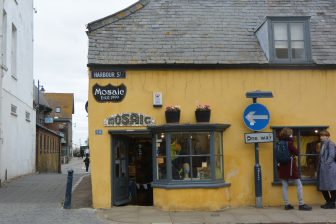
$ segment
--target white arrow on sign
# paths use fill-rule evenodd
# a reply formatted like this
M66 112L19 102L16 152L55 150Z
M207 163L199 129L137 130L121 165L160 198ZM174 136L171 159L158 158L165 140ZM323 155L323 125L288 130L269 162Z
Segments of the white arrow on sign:
M254 115L256 111L252 111L248 113L245 117L250 123L251 126L254 126L255 122L256 124L255 120L260 119L264 120L267 119L268 119L268 115Z

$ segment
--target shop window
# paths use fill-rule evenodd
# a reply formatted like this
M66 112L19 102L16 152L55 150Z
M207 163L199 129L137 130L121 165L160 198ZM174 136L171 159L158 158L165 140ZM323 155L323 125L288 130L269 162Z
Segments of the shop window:
M225 186L223 171L223 143L222 139L223 131L230 125L214 125L209 124L205 125L167 125L151 127L156 142L153 146L154 158L155 156L153 187L173 188L186 187L204 187Z
M286 126L294 130L293 131L294 143L295 147L299 150L299 155L296 160L298 168L299 175L303 183L316 183L317 172L320 146L319 132L328 128L328 126ZM273 156L275 153L275 148L276 144L279 140L278 137L280 132L283 127L276 126L278 127L272 127L274 136L275 136L275 140L273 146ZM282 183L278 176L277 165L275 159L275 155L274 158L274 183Z

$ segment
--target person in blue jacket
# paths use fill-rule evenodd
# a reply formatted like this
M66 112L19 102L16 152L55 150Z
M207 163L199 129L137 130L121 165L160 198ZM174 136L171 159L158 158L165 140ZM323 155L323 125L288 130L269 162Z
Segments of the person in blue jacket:
M335 143L330 140L330 133L324 130L320 132L321 147L320 152L319 161L319 165L317 174L318 184L318 190L320 190L326 202L324 205L321 205L321 208L326 209L331 209L335 208L336 192L336 161Z

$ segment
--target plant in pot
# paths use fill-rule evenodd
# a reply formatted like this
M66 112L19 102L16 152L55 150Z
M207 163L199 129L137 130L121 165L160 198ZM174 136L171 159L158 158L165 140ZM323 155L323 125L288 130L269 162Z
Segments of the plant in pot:
M195 114L196 118L196 121L199 122L209 122L210 120L211 110L209 105L198 105L196 108Z
M165 114L166 122L169 123L178 123L180 118L180 106L178 105L174 105L176 106L167 106L166 109Z

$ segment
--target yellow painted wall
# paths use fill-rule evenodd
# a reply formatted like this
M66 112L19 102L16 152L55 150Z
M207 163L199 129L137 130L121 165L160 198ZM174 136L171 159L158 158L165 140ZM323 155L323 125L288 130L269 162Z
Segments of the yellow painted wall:
M258 99L258 102L264 104L271 113L270 125L275 126L287 125L291 126L328 125L332 136L336 133L336 122L335 118L336 104L336 71L332 70L240 69L225 69L221 70L132 70L126 71L126 79L90 79L89 84L89 132L92 172L93 206L97 208L111 207L111 153L111 144L108 130L135 129L131 128L103 127L103 120L113 114L128 112L136 112L146 114L153 117L158 125L165 123L164 113L166 105L181 105L181 118L180 123L195 123L194 111L197 104L209 104L212 110L211 123L226 123L232 125L224 133L223 137L224 145L224 169L225 181L231 183L231 187L216 189L154 189L154 204L166 210L178 210L203 209L207 207L212 210L227 206L242 206L255 205L254 180L253 168L254 164L254 144L244 144L244 133L250 132L243 123L242 114L244 110L253 101L244 97L247 91L261 90L273 92L274 98L270 99ZM272 144L266 143L260 145L260 162L262 170L263 196L263 206L282 205L281 186L272 186L273 176L273 165ZM94 100L92 93L92 86L97 83L103 85L111 84L118 85L122 83L127 86L127 93L125 99L119 103L99 103ZM306 203L317 204L323 201L322 197L315 187L304 185L304 198ZM154 108L152 105L153 92L163 92L163 108ZM292 185L289 189L290 203L297 204L296 188ZM94 135L97 129L103 130L103 135ZM266 127L265 132L272 130Z

